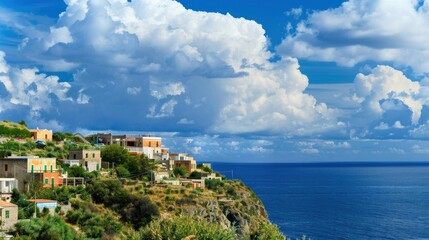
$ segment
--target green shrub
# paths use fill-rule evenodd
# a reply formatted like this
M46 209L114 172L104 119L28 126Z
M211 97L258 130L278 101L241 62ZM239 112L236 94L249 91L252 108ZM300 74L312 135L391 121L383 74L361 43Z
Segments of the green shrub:
M189 239L210 240L214 239L221 240L231 240L236 239L235 233L230 229L223 229L220 225L203 221L197 221L189 217L174 217L171 219L159 219L152 222L152 223L140 230L140 239L155 240L169 239L170 240L177 240L188 239L188 237L195 236Z

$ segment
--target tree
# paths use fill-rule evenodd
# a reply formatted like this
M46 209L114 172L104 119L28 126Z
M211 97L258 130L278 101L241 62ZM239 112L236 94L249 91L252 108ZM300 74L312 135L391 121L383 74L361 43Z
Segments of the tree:
M79 166L74 165L76 166L72 166L68 169L68 173L70 177L85 177L86 175L86 171L83 167Z
M117 176L121 178L126 178L130 176L130 171L129 173L128 169L121 165L122 166L118 166L116 169Z
M174 175L177 176L181 176L183 177L187 175L187 169L183 166L178 166L180 167L175 167L173 170Z
M101 156L103 160L112 163L118 163L116 164L126 163L129 159L129 155L128 150L127 150L120 146L115 144L111 145L109 145L102 148L101 151Z
M25 121L23 120L22 120L17 123L23 126L27 127L27 125Z

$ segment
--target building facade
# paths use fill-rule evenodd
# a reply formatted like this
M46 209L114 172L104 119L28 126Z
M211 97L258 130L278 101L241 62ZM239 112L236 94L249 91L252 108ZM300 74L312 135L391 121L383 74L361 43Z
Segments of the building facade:
M84 167L86 170L90 172L95 171L99 171L101 167L101 154L100 150L89 150L81 149L83 150L79 150L71 151L69 153L69 161L72 162L76 160L80 160L79 161L80 166Z
M0 199L3 201L10 202L12 194L12 191L14 188L19 189L18 182L18 180L14 178L0 178Z
M29 130L32 135L33 139L35 140L52 141L53 139L53 132L51 130L43 129L31 129Z
M44 183L44 187L53 187L62 185L61 174L60 170L57 167L55 158L40 158L36 156L11 156L13 157L0 158L0 169L3 171L0 171L0 178L13 178L17 179L19 183L18 188L21 191L28 191L29 183L36 182L40 182Z
M18 206L14 204L8 202L0 201L0 215L1 225L2 229L9 229L15 225L18 221Z

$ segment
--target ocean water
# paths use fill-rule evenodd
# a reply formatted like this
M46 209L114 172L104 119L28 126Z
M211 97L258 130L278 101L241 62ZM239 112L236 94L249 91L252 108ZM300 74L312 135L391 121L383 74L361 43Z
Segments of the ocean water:
M294 239L305 235L315 240L326 239L429 239L429 163L335 163L313 164L262 164L212 163L212 169L221 172L229 178L240 179L254 191L264 203L271 221L279 226L280 230L286 235Z

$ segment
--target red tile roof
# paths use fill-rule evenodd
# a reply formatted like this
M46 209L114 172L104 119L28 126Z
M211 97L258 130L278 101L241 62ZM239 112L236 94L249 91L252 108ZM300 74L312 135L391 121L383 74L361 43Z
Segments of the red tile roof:
M27 200L27 202L31 202L42 203L49 203L56 202L55 200L43 199L30 199L32 200Z
M0 207L16 207L18 206L12 203L10 203L3 201L0 200Z

